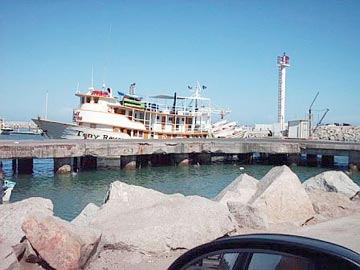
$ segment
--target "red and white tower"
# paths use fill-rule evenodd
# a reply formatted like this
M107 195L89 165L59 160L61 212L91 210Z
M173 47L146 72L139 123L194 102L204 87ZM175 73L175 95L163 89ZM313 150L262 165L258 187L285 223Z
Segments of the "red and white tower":
M280 131L282 134L285 128L285 100L286 80L286 68L290 66L289 62L289 58L284 52L283 56L278 56L277 59L277 64L279 67L279 85L278 106L278 122L280 126Z

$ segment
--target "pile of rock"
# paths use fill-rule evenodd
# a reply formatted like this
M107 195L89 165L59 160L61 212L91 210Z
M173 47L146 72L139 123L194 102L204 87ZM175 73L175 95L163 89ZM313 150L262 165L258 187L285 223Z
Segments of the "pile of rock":
M19 269L97 269L97 263L109 250L130 254L140 254L148 256L162 254L181 249L185 250L226 235L246 232L250 230L265 231L274 228L296 227L332 218L351 214L360 210L359 188L351 179L341 172L327 172L312 178L301 184L299 178L286 166L272 168L260 181L246 174L240 175L213 200L195 196L184 196L180 194L167 195L147 188L130 185L117 181L112 183L108 192L105 203L100 207L90 203L72 223L53 216L53 206L50 200L39 198L33 198L7 205L0 205L0 269L14 270Z
M53 216L53 206L50 200L42 198L31 198L8 205L0 205L0 212L2 216L0 220L0 269L8 270L29 269L61 269L65 270L70 269L84 269L90 261L94 254L100 252L99 245L101 238L101 232L74 225L57 217Z
M260 181L246 174L242 174L219 194L214 200L226 205L233 217L238 227L238 233L243 231L243 229L264 230L279 228L287 228L323 221L332 218L349 215L355 212L360 212L360 200L358 195L360 187L353 182L345 173L336 171L325 172L315 177L309 179L302 184L297 176L287 167L287 166L273 167Z
M319 126L315 131L313 135L314 137L319 139L322 140L343 141L356 142L360 142L360 127L358 126Z
M259 181L245 174L239 177L214 199L228 205L229 210L235 219L239 228L267 229L271 226L285 223L299 226L315 215L315 213L310 199L297 176L285 165L280 167L276 167L271 170ZM242 195L246 192L246 196Z
M133 250L148 253L160 253L181 248L187 249L228 234L235 229L226 206L199 196L186 196L179 194L168 195L153 190L116 181L111 184L106 203L98 209L92 206L92 211L88 207L72 223L100 230L103 234L103 243L107 248Z

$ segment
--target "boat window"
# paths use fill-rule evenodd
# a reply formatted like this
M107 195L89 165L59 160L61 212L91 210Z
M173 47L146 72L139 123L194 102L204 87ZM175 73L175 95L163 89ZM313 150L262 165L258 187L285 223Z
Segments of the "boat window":
M172 117L169 117L169 121L172 121Z
M98 103L99 99L99 97L95 97L94 100L95 103Z
M86 99L86 103L90 103L91 99L92 98L88 97Z
M84 104L85 99L83 98L85 97L81 97L81 104Z

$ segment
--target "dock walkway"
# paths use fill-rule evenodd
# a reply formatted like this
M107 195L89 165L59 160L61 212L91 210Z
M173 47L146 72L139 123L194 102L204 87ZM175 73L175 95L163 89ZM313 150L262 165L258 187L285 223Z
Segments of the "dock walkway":
M35 140L0 140L0 159L11 159L19 164L24 161L30 162L34 158L54 158L57 167L70 162L74 158L88 159L88 164L95 163L89 166L97 166L97 164L113 165L123 167L134 167L138 163L143 161L155 163L166 163L187 164L189 160L199 164L209 163L213 157L224 157L228 158L236 155L239 160L250 161L253 153L259 153L274 161L286 163L297 162L301 154L306 155L309 164L316 161L318 155L322 155L322 164L331 166L334 162L334 156L349 156L349 163L360 166L360 143L327 141L285 139L263 138L261 139L197 139L147 140Z

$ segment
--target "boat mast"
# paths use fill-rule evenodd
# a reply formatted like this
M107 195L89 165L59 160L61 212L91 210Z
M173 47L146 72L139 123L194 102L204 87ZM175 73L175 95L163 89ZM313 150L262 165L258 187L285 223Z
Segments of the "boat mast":
M48 92L47 90L46 95L45 110L45 119L47 119L48 113Z
M94 73L94 69L92 64L91 78L91 83L90 90L94 90L93 81Z

